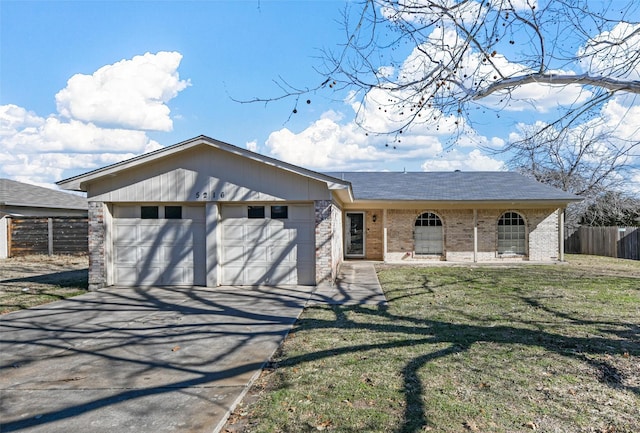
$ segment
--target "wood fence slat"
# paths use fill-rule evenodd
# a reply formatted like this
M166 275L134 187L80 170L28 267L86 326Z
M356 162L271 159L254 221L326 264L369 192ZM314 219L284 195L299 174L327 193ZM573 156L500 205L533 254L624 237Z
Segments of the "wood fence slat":
M617 258L640 260L640 227L579 227L577 231L568 236L565 240L565 251L568 253L575 253L606 256Z
M13 217L10 224L9 237L10 256L18 256L32 254L88 254L88 219L75 217Z

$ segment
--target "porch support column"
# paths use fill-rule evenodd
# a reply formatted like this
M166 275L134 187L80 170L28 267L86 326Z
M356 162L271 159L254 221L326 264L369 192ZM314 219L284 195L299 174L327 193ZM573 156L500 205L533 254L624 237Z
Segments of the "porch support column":
M564 209L560 208L558 210L558 257L559 261L564 262L564 236L565 238L564 231Z
M387 210L386 207L383 211L382 221L383 225L383 261L386 262L387 256L387 246L388 248L387 239Z
M473 212L473 261L475 264L478 260L478 214L477 209L474 209Z

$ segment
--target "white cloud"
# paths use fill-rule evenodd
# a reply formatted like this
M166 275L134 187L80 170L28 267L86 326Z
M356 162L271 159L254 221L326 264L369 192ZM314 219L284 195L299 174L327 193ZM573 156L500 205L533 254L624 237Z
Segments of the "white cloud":
M298 135L285 128L271 133L266 142L267 147L272 155L288 162L311 168L324 169L343 167L347 164L359 161L375 160L380 157L380 153L375 147L364 144L364 132L348 127L343 127L330 118L326 117L318 120Z
M169 131L173 126L169 108L166 103L189 85L188 81L180 80L177 69L183 56L177 52L160 52L156 54L147 53L129 60L123 60L111 65L104 66L91 75L75 74L67 83L67 87L56 95L57 109L63 117L110 126L115 125L131 129Z
M130 152L141 153L156 145L147 137L144 131L140 131L120 129L107 129L98 127L91 123L85 123L72 119L67 122L62 122L58 118L51 116L42 121L38 127L15 128L13 134L6 136L2 139L3 148L9 150L15 149L20 152L38 153L43 152L68 152L89 153L112 152Z
M18 128L38 127L43 123L43 119L38 116L34 113L30 112L23 108L12 104L0 106L0 137L13 135Z
M578 55L583 58L579 61L583 71L593 75L599 75L634 80L640 79L640 70L635 59L640 48L640 34L636 33L640 28L640 24L633 24L625 22L620 22L609 31L602 32L594 37L583 47L578 50ZM635 68L628 67L631 64L636 64Z
M368 134L352 121L345 124L339 124L328 116L324 116L297 134L285 128L271 133L266 142L267 151L275 157L291 163L311 168L325 170L345 170L388 169L391 165L435 156L442 151L442 145L436 137L421 135L409 135L395 139L391 137Z
M159 149L161 145L147 136L146 129L171 130L171 121L166 103L187 86L189 82L179 80L177 70L182 56L178 53L161 52L156 54L147 54L102 67L92 75L76 75L69 80L67 87L56 95L59 113L42 117L22 107L12 104L0 106L0 176L36 184L52 186L57 180L129 158L139 154Z
M246 143L246 148L251 151L253 152L257 152L258 150L258 145L257 140L253 140L251 141Z

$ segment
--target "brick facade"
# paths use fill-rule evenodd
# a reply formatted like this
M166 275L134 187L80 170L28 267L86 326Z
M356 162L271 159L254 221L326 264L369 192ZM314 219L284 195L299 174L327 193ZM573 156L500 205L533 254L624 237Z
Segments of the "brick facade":
M376 209L374 210L369 210L365 212L365 225L366 229L365 244L365 257L371 260L383 260L384 251L383 238L383 230L384 226L383 221L383 209Z
M370 209L365 211L365 260L406 261L443 260L472 262L474 258L474 211L470 209L427 209L423 210L399 209ZM478 209L477 214L477 249L475 257L478 262L525 259L536 261L558 260L559 256L558 234L559 218L557 209ZM334 281L343 258L343 212L332 200L319 200L314 202L315 224L315 271L317 284ZM103 202L89 202L89 290L97 290L107 285L106 252L106 220L108 213ZM497 234L499 217L506 211L518 212L525 219L527 230L527 256L501 258L497 253ZM444 252L442 256L423 256L414 254L414 230L416 218L423 212L431 212L439 216L442 221ZM387 231L387 249L385 258L384 231L386 225Z
M387 261L425 260L474 261L474 211L470 209L436 209L414 210L388 209L386 218L387 236ZM558 209L508 209L477 209L477 242L476 261L491 261L527 259L533 261L557 260L559 256L558 241ZM527 248L528 254L524 257L502 257L497 254L497 241L498 221L502 214L508 211L518 212L525 219L527 230ZM414 254L414 228L416 219L422 212L431 212L439 216L443 224L443 232L444 252L443 256L422 256ZM382 210L367 210L367 238L366 259L381 260L384 253L383 236L383 226L379 218L375 224L372 220L372 215L382 215Z
M102 289L106 284L106 264L105 241L104 206L102 202L88 202L88 209L89 224L88 233L89 261L88 289L92 291Z
M343 251L342 244L342 214L339 208L330 200L319 200L314 202L315 222L315 248L316 282L317 284L329 281L334 281L337 274L338 267L342 260Z

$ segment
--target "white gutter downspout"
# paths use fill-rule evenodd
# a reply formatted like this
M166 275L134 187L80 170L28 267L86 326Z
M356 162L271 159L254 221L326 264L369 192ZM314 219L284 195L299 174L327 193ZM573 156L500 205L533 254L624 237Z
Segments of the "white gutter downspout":
M558 207L558 223L559 227L558 234L559 232L558 239L558 244L559 258L558 256L559 261L564 262L564 209Z
M382 220L383 226L383 261L386 262L387 258L387 227L387 210L385 207L383 210L383 222Z

